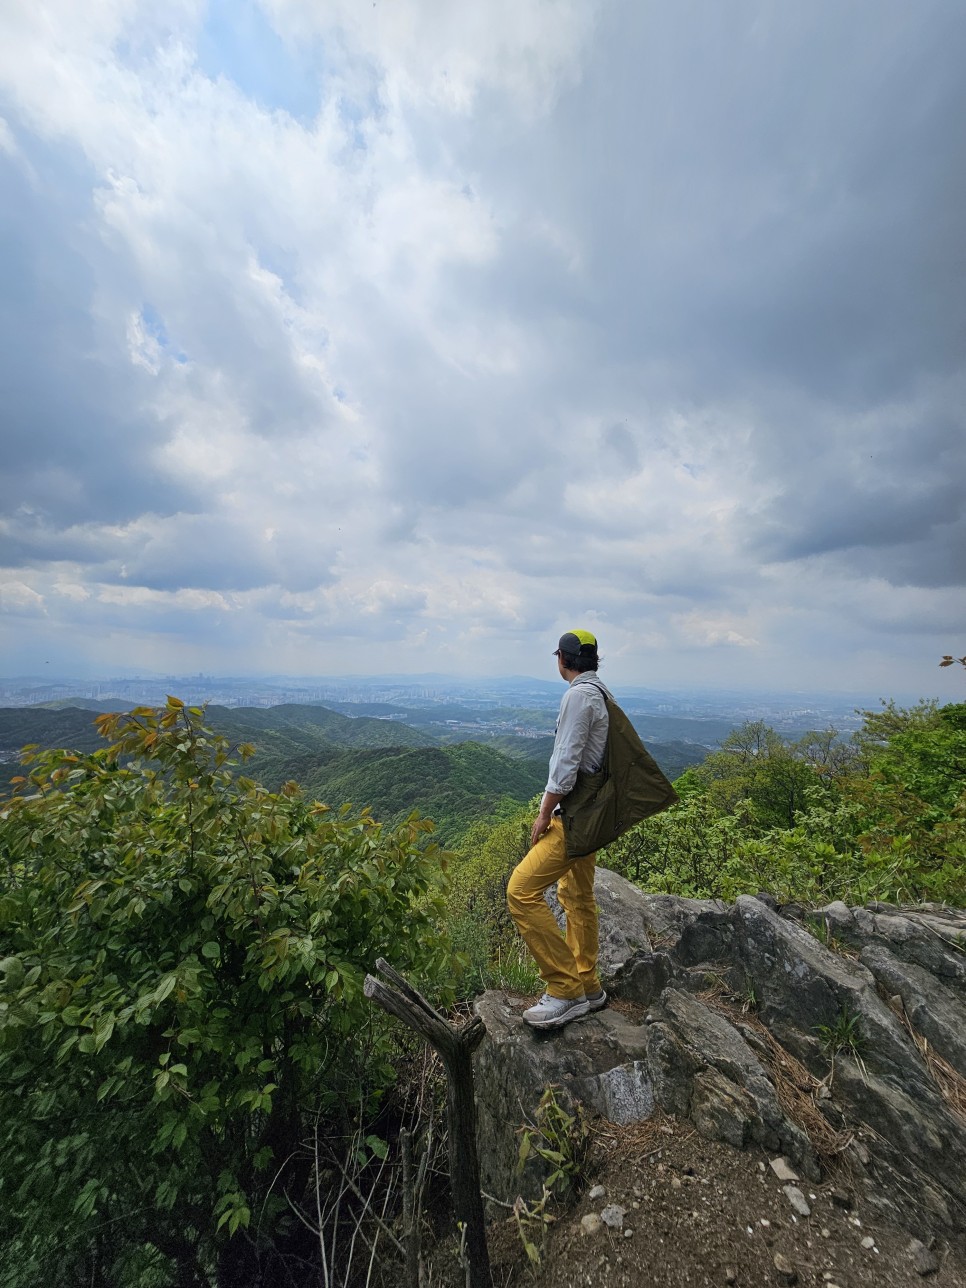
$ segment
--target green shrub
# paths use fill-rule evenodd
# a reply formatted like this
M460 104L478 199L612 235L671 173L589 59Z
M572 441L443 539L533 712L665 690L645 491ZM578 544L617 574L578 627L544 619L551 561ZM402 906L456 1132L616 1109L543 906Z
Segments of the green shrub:
M732 900L739 894L767 890L782 900L819 904L839 899L858 904L874 899L895 902L933 900L964 904L966 890L966 706L922 703L908 711L886 703L881 711L866 712L864 725L851 746L838 742L832 729L787 745L761 721L745 725L726 740L723 750L690 770L675 784L682 799L678 805L635 828L604 852L600 860L650 891Z
M293 784L274 795L231 773L227 742L203 728L202 713L171 698L161 713L146 708L98 721L113 746L89 755L44 752L0 811L0 1242L4 1249L0 1285L19 1288L55 1276L62 1282L128 1285L254 1282L257 1266L306 1240L293 1210L311 1186L313 1163L303 1144L319 1119L344 1119L371 1107L395 1076L388 1030L362 996L363 975L380 954L424 984L452 971L449 949L439 930L440 853L424 836L430 825L414 817L396 829L305 801Z

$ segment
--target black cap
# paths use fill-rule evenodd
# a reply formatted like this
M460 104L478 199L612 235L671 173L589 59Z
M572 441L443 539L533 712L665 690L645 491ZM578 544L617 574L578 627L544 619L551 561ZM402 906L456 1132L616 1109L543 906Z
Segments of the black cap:
M565 632L560 638L556 652L563 652L575 656L596 656L598 647L596 637L590 632L583 630Z

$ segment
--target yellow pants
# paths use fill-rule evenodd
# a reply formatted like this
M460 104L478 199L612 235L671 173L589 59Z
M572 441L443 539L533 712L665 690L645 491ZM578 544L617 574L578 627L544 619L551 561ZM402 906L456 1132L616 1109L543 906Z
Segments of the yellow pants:
M595 853L574 860L567 856L563 826L559 818L554 817L548 830L529 851L511 875L506 893L509 912L535 961L550 995L567 1000L600 990L597 972L598 940L598 911L594 896ZM566 937L562 934L544 898L544 892L556 882L559 902L566 913Z

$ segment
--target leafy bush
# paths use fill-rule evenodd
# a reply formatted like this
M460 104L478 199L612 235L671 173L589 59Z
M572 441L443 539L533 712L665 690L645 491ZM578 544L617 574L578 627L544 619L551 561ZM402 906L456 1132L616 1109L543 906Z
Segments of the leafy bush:
M0 1201L1 1285L19 1288L55 1275L60 1281L134 1286L252 1282L288 1252L303 1250L307 1236L295 1213L313 1182L313 1160L303 1145L314 1125L372 1105L395 1076L388 1031L362 996L364 972L381 954L425 985L453 969L447 943L439 932L441 852L425 836L431 825L414 817L396 829L305 801L293 784L274 795L231 773L228 744L202 727L202 713L170 698L162 713L145 708L97 722L112 746L85 756L56 751L36 755L30 774L0 809Z
M905 711L888 702L881 711L866 712L864 725L851 744L841 744L831 730L788 744L759 721L735 730L718 751L675 783L682 800L676 807L638 826L605 851L600 860L651 891L728 899L766 889L781 899L822 904L837 898L858 904L874 898L896 902L929 899L964 903L966 895L966 705L938 708L928 701Z

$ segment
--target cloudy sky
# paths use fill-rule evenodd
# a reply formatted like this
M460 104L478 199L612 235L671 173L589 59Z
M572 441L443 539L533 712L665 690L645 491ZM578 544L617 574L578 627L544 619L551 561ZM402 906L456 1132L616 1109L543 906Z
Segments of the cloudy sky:
M558 632L577 624L597 631L612 680L962 694L962 674L936 667L942 653L966 651L966 8L960 0L375 0L7 0L0 8L0 586L4 674L151 672L284 673L427 671L546 674Z

